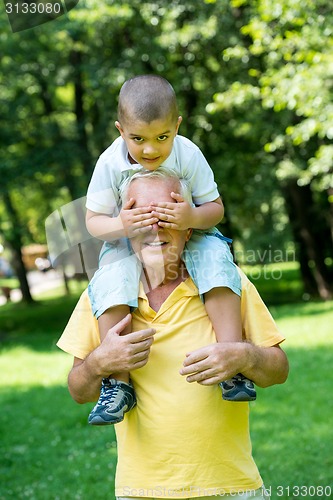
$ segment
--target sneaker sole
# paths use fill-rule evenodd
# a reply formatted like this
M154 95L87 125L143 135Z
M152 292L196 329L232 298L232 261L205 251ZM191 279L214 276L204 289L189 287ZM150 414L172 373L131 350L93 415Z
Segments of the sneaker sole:
M123 421L123 417L119 418L115 418L111 420L105 420L99 416L98 415L88 419L88 423L91 425L102 426L108 425L112 425L120 422Z
M240 392L241 393L239 393L233 397L228 398L227 396L222 395L222 399L226 401L235 402L243 402L252 401L256 400L256 396L250 396L249 394Z
M100 415L96 414L92 416L89 416L88 421L89 424L94 425L111 425L122 422L124 418L124 414L131 410L132 409L136 406L136 402L130 407L126 407L119 412L118 415L109 415L107 419L105 419Z

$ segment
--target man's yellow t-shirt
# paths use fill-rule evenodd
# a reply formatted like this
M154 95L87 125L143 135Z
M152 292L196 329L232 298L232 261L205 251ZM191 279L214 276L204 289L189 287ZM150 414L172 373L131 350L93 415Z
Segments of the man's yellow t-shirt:
M249 431L249 403L223 402L219 386L203 386L196 383L189 384L179 373L186 354L196 349L215 342L215 335L205 309L194 284L190 278L175 289L157 312L150 308L146 295L141 288L139 299L139 306L133 313L133 331L151 327L157 329L147 365L130 373L137 397L137 406L126 415L123 422L115 425L118 447L118 461L116 475L116 496L137 496L181 498L216 495L260 488L262 480L253 459ZM278 331L271 316L254 287L242 273L242 308L243 326L246 338L255 344L268 347L282 342L284 338ZM100 344L96 320L92 316L88 297L84 292L57 346L82 360Z

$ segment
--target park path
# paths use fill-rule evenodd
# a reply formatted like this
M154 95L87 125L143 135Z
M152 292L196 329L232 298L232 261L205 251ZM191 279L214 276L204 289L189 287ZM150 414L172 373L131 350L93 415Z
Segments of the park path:
M32 297L41 296L45 292L51 290L64 284L63 276L62 272L52 269L45 273L38 271L32 271L28 272L27 277ZM19 302L22 296L20 289L15 289L11 291L11 300L14 302ZM0 295L0 306L6 304L6 298L2 295Z

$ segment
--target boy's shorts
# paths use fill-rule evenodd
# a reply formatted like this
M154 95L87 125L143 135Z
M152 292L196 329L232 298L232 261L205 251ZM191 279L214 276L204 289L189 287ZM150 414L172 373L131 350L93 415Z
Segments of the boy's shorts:
M194 230L189 241L186 244L183 254L183 259L187 269L192 279L198 288L200 296L213 288L220 287L225 287L229 288L237 295L241 296L241 280L230 250L229 244L233 241L223 236L216 228L204 231L200 230Z
M129 240L124 238L111 243L104 243L100 256L99 267L89 284L88 291L94 315L98 317L111 307L119 305L127 305L134 308L138 305L139 284L142 269L142 265L133 252ZM216 228L205 231L194 230L190 239L186 244L182 257L189 273L197 287L201 296L213 288L220 287L230 288L236 294L241 296L241 281L228 244L231 240L223 236Z

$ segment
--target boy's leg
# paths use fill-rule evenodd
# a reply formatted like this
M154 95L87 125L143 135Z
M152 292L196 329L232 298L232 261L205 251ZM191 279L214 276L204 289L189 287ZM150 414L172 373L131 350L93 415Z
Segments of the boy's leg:
M241 282L239 274L226 240L217 229L206 231L193 231L191 238L187 243L183 255L187 269L198 288L200 295L204 296L206 309L213 326L218 342L242 342L241 310L240 306ZM255 399L256 395L253 383L239 374L230 380L220 383L223 399L230 401L246 401Z
M98 320L101 342L105 339L107 332L130 312L130 307L137 307L139 283L141 265L135 255L128 252L126 241L120 241L115 245L105 245L102 250L101 266L90 282L88 290L93 312ZM125 413L133 408L136 403L135 394L129 378L129 373L115 373L103 379L99 400L89 415L88 422L93 425L109 425L122 421ZM121 333L128 334L131 330L131 324Z
M127 316L130 312L130 307L126 305L120 305L107 309L98 319L98 323L101 342L103 341L108 331L120 321ZM129 383L129 372L121 372L123 373L111 374L113 379ZM131 323L122 331L121 335L123 335L132 332Z
M241 318L240 297L229 288L225 287L215 287L204 294L205 300L205 307L214 329L216 336L218 342L242 342L242 327Z
M120 372L122 373L111 374L103 380L99 399L89 415L88 422L92 425L111 425L122 421L125 413L133 408L136 404L136 400L134 390L130 382L129 372ZM130 307L126 305L120 305L107 309L98 319L101 342L105 339L107 332L121 320L130 312ZM123 335L131 332L131 322L122 332L121 335Z
M209 291L204 295L205 299L205 305L207 313L212 323L216 336L217 342L242 342L242 336L241 312L240 303L240 297L236 294L226 287L218 287ZM219 384L222 390L222 396L224 400L231 401L250 401L256 399L256 392L253 383L241 374L237 374L236 376Z

